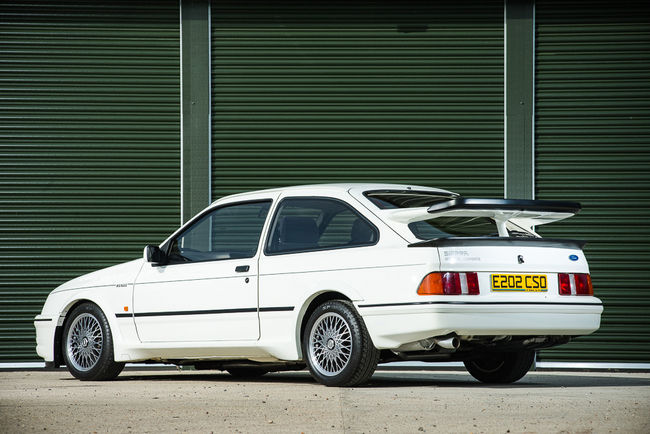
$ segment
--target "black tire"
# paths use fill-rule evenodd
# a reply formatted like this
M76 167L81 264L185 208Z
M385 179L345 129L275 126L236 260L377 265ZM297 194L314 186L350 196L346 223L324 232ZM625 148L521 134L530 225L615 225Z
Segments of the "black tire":
M352 302L340 300L332 300L319 305L311 315L303 331L302 342L303 358L307 365L311 374L318 382L327 386L353 386L367 382L373 374L379 360L379 351L374 346L363 321L354 308ZM336 335L324 336L328 331L336 331Z
M114 361L112 334L107 318L99 307L92 303L84 303L73 309L67 317L62 338L62 350L65 363L71 374L78 379L92 381L111 380L117 377L124 367L124 363L119 363Z
M242 379L251 379L260 377L268 373L268 370L263 368L257 367L235 367L226 369L227 372L234 377Z
M512 383L524 377L531 367L534 361L535 355L535 351L520 351L518 352L503 352L487 353L477 358L465 361L464 364L468 372L475 378L481 382L495 384L507 384Z

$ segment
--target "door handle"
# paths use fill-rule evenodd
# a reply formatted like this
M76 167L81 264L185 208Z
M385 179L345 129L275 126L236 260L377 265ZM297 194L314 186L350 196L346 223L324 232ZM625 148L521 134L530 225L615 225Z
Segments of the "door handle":
M235 272L248 272L250 269L251 268L247 265L240 265L242 266L238 266L235 268Z

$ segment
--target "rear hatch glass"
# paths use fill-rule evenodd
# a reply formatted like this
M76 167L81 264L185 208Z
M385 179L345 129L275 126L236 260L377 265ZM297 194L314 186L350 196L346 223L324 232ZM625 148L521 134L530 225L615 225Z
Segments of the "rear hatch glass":
M384 190L380 191L368 191L363 194L379 209L390 209L407 208L426 207L458 197L458 195L452 194L437 193L413 190L406 190L402 191L396 190Z
M424 240L452 237L499 237L498 230L494 219L482 216L471 216L469 217L439 217L408 224L408 228L417 239ZM384 191L370 191L363 193L374 205L383 210L426 207L453 199L459 195L412 190L386 190ZM510 237L535 237L531 233L509 221L506 226Z
M498 236L496 229L495 223L492 219L484 217L442 217L423 221L413 222L408 225L409 228L417 238L424 240L453 236L464 237Z

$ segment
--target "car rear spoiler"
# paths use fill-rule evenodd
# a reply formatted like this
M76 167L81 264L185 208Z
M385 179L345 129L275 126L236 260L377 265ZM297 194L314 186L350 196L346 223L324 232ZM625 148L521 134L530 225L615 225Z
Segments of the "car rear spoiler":
M581 249L586 245L586 241L579 240L565 239L533 238L494 237L447 237L445 238L438 238L409 244L408 247L456 247L479 246L509 246L532 247L545 247L560 248Z
M580 211L581 206L578 202L535 200L507 199L491 199L459 197L425 207L388 210L389 218L395 221L403 223L410 223L442 217L487 217L495 220L500 236L507 236L506 222L510 221L518 226L528 228L561 220L571 217Z

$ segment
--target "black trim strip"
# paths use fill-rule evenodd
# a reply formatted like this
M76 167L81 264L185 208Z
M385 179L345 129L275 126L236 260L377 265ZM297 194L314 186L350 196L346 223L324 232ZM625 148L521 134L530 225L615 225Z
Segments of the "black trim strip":
M257 312L259 308L235 308L233 309L205 310L185 311L150 312L143 312L131 314L129 313L115 313L116 318L137 317L171 316L192 315L217 314L242 313L250 313ZM261 307L258 312L270 312L293 311L295 307L291 306L285 307Z
M293 311L295 307L290 306L288 307L262 307L258 310L261 312L272 312L289 311Z
M375 304L359 305L358 308L365 308L397 306L420 305L439 305L437 304L446 305L567 305L572 306L579 305L602 306L602 303L592 303L570 302L482 302L460 301L426 301L424 302L389 303L383 304Z
M538 247L582 249L586 243L586 241L566 239L560 239L540 238L532 237L528 238L504 237L448 237L446 238L440 238L408 244L408 247L442 247L465 246L507 246Z
M256 312L258 308L236 308L234 309L208 310L184 311L178 311L156 312L146 312L134 313L135 318L136 317L169 316L193 315L214 314L241 313L245 313Z
M42 318L40 319L34 319L35 322L43 322L52 321L52 319L50 318Z

